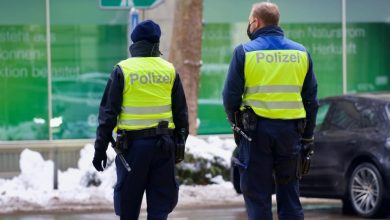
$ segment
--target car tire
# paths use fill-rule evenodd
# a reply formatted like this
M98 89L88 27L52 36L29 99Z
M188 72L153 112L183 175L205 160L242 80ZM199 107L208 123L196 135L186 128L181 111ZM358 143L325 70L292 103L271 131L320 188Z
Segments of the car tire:
M352 205L351 201L347 197L342 199L342 214L347 215L351 215L355 213L353 208Z
M369 163L362 163L355 168L352 173L349 180L348 189L348 197L345 202L349 201L351 203L349 205L345 204L345 211L348 211L348 206L352 207L352 208L357 215L367 218L380 217L384 214L384 190L383 181L381 176L377 168L373 164Z

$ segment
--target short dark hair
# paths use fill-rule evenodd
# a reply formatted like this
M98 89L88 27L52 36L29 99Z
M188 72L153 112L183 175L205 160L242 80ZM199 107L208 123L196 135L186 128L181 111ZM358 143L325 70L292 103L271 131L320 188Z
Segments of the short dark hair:
M260 2L262 3L257 3L253 5L252 10L252 16L260 19L263 21L264 25L268 26L271 25L278 25L279 23L279 19L280 15L278 7L276 4L268 2Z

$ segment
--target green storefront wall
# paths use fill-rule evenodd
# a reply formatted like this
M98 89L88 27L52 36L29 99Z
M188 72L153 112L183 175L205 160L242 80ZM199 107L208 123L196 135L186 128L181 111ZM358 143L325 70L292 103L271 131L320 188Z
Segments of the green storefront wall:
M54 139L75 139L94 138L97 124L98 108L102 94L112 69L116 62L127 57L127 24L128 14L123 11L100 10L97 1L83 0L79 1L73 0L69 1L51 0L51 43L52 65L52 99L53 113L52 126ZM48 140L48 111L47 60L45 10L45 1L24 1L23 8L19 1L2 0L0 10L0 121L0 140Z

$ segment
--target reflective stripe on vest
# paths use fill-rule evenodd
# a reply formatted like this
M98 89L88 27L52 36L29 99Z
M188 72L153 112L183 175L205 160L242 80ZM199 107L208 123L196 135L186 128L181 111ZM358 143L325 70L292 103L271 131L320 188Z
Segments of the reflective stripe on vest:
M135 107L123 106L122 108L122 112L128 114L156 114L160 113L169 112L171 111L171 105L166 105L164 106L157 106L139 107Z
M243 105L251 106L257 115L268 118L281 119L293 119L307 117L302 103L301 92L302 87L308 68L308 58L306 52L297 50L260 50L245 53L245 67L244 71L245 77L245 90L243 98Z
M124 75L124 89L122 106L117 125L119 129L126 130L139 130L147 128L156 127L159 121L169 121L169 128L174 128L174 124L172 119L171 100L171 93L175 77L175 71L172 64L158 57L134 57L120 62L118 64L121 68Z
M246 105L251 106L256 108L273 109L301 109L303 106L304 105L300 102L276 102L266 101L268 102L263 101L251 100L248 100L244 101L244 105Z
M246 94L265 93L289 93L300 92L301 90L301 86L285 85L272 85L268 86L261 86L247 87L245 88L245 92Z
M148 125L152 124L156 124L160 122L161 121L165 121L172 122L172 118L169 118L165 119L134 119L124 120L120 119L119 122L119 124L128 125L134 125L134 124L147 126Z

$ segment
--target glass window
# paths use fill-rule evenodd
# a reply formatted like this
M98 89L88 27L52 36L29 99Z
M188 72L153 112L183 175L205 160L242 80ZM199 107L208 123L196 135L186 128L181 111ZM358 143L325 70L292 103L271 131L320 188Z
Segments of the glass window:
M362 128L375 127L379 124L378 118L376 114L374 109L369 109L369 108L362 111L362 115L361 126Z
M390 55L390 41L388 40L390 37L390 0L349 0L347 4L347 78L348 92L357 92L388 91L390 88L390 77L389 73L390 65L389 59Z
M48 98L47 75L46 33L45 18L45 1L26 1L2 0L0 10L0 98L1 102L0 107L0 140L43 140L48 139L48 117L47 102Z
M325 104L321 104L318 110L316 121L316 130L319 130L324 122L324 121L329 110L330 104L328 103L323 103Z
M342 49L341 0L329 0L325 1L319 0L271 0L279 5L280 13L280 25L287 37L305 46L312 58L314 71L319 85L318 96L323 97L337 95L342 93Z
M385 119L382 114L378 114L378 108L381 106L374 104L376 103L371 103L370 105L364 104L365 105L360 104L356 104L356 106L361 115L360 122L360 127L363 128L369 128L376 127L379 125L381 120L385 120Z
M58 0L51 0L52 58L53 117L59 121L53 129L53 139L71 139L94 138L97 125L97 118L101 97L113 66L118 62L127 57L127 28L128 10L104 10L98 8L98 2L94 1L86 1L70 0L66 1Z
M329 129L336 130L349 130L356 129L360 127L359 124L360 114L357 110L354 104L350 102L337 102L334 107L332 111L332 116L329 121Z

